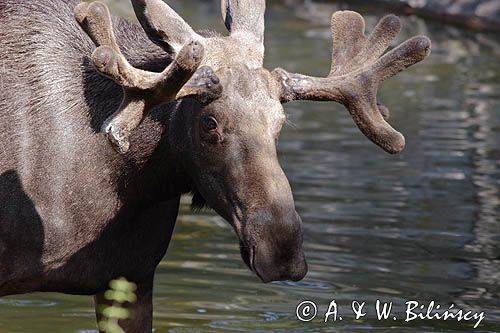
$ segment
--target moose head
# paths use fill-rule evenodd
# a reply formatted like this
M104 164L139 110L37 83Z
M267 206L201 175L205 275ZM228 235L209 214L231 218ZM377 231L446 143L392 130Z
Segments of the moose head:
M388 110L376 100L379 83L425 58L430 52L430 40L423 36L413 37L384 55L386 49L402 28L399 19L392 15L384 17L369 36L365 36L365 22L359 14L349 11L334 12L331 22L333 40L332 63L328 77L320 78L291 73L281 69L270 71L263 67L265 0L222 0L222 16L230 34L226 36L213 35L205 37L195 31L162 0L131 0L140 23L152 41L176 58L161 74L133 68L121 53L114 36L109 11L102 3L81 3L75 10L76 18L98 47L92 57L96 70L123 87L124 97L121 106L104 124L103 130L119 153L126 153L129 147L128 137L154 107L177 99L190 98L198 101L199 107L181 109L174 123L178 144L182 149L183 163L195 186L194 204L207 204L232 224L239 238L243 261L265 282L288 279L299 280L305 276L307 267L302 246L302 222L296 211L290 185L277 159L276 146L281 128L286 119L282 104L294 100L336 101L346 106L359 129L373 142L389 153L399 153L405 146L405 138L387 123Z

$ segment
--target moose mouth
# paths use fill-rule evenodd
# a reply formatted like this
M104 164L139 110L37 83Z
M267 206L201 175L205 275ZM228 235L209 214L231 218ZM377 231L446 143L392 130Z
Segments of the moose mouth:
M259 258L258 245L245 246L244 242L240 242L240 250L242 258L247 266L263 283L269 283L275 281L283 281L287 280L296 281L303 279L307 272L307 265L302 252L293 256L282 262L277 262L273 260L269 260L269 255L267 254L263 257Z
M219 210L219 214L231 225L239 241L241 258L247 267L264 283L287 280L298 281L304 278L307 272L307 265L302 246L302 221L296 210L284 204L277 217L270 215L271 209L264 208L260 210L244 214L240 206L234 202L232 214L224 214L224 210ZM199 190L193 189L192 208L197 209L208 207L207 202Z

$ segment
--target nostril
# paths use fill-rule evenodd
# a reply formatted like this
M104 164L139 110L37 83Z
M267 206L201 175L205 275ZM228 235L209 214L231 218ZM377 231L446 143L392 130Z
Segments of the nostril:
M255 246L252 246L250 253L250 265L251 269L255 272L255 263L254 265L255 259Z
M250 266L251 270L255 272L257 275L257 270L255 264L255 254L256 252L255 247L254 245L251 249L250 254Z
M249 263L250 261L250 267L252 271L256 274L259 279L265 283L272 281L266 278L262 275L260 273L258 269L257 270L256 259L256 247L254 246L252 246L250 256Z

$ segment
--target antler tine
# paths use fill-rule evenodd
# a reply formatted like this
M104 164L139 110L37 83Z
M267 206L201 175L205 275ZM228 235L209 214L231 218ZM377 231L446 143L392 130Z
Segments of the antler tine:
M137 18L150 39L155 43L167 51L171 51L178 52L186 42L192 40L203 41L203 37L198 34L169 6L164 2L160 0L132 0L132 4Z
M74 12L75 17L78 22L91 38L97 46L107 45L113 48L116 52L120 52L119 48L117 44L112 27L111 19L108 8L105 4L98 2L91 3L89 2L81 2L75 7Z
M266 8L266 4L265 0L221 0L221 8L223 19L228 30L233 34L240 32L246 33L254 36L256 42L263 45L264 39L264 34L265 26L264 17Z
M330 76L335 75L339 76L353 71L373 62L380 57L399 33L401 29L401 24L399 18L394 15L389 15L382 18L368 38L365 35L365 22L362 16L355 12L347 11L333 13L331 21L331 27L333 43L332 54L332 62Z
M183 46L172 63L161 73L150 72L134 68L126 59L121 52L115 37L112 26L111 17L107 6L99 2L92 3L81 3L75 9L75 17L98 47L92 55L92 60L98 72L114 81L121 86L124 92L124 98L118 110L104 122L103 130L117 151L121 153L127 152L129 148L129 143L128 139L132 131L136 128L151 109L160 104L186 97L198 98L202 103L208 103L210 99L217 98L221 91L218 79L210 68L203 68L196 77L191 78L197 70L202 60L204 52L203 46L198 42L193 41Z
M377 101L376 97L379 83L427 57L430 52L431 41L425 36L413 37L385 55L380 57L399 32L401 27L399 19L393 15L385 16L375 28L371 35L367 37L364 33L365 25L364 20L358 13L347 11L334 13L332 17L332 33L334 46L332 52L332 63L329 75L325 78L317 78L299 74L289 73L281 69L275 69L275 75L282 83L282 101L305 100L336 101L345 105L359 128L369 139L389 153L398 153L404 148L405 144L404 136L395 130L385 121L389 114L388 109Z

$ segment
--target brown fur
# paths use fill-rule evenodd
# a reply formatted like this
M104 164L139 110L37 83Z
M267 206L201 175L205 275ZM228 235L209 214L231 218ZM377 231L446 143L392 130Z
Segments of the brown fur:
M193 206L207 204L231 224L239 238L243 260L264 282L287 279L300 280L306 275L307 267L302 246L302 222L295 209L291 187L277 159L276 143L285 118L282 103L292 99L342 100L341 96L348 96L348 105L355 104L357 96L365 96L362 63L341 63L353 75L331 75L326 80L278 71L271 72L262 67L264 54L264 0L223 0L222 5L223 18L231 34L226 36L198 34L177 14L161 0L133 0L134 8L145 33L139 26L122 19L110 19L103 7L81 5L76 16L91 37L82 30L73 14L77 0L0 1L0 267L0 296L35 291L53 291L77 294L96 295L96 303L104 302L103 293L110 279L122 276L138 284L138 302L131 306L135 314L134 319L121 323L126 332L150 332L152 327L152 288L155 268L166 252L177 216L180 195L194 191ZM390 54L387 66L373 65L391 75L417 58L411 51L421 52L426 46L424 42ZM363 108L354 107L351 112L363 132L373 124ZM126 131L126 136L110 134L109 122ZM116 152L102 131L102 127L115 144ZM371 110L377 112L384 109L373 104ZM353 85L362 90L347 90ZM352 85L338 86L348 80Z

